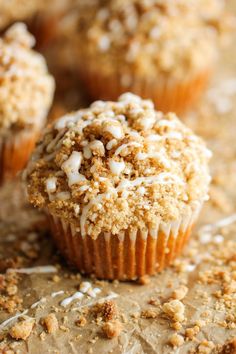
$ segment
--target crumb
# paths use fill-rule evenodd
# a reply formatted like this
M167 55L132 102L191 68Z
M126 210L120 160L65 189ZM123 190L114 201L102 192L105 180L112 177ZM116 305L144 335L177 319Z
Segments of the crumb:
M44 331L42 332L41 332L39 336L42 341L44 341L46 338L46 332Z
M185 332L185 335L188 339L193 340L196 334L199 333L200 329L198 326L195 326L191 328L187 328Z
M61 326L59 327L62 331L67 332L69 331L69 328L63 325L59 325Z
M75 324L79 327L84 327L86 325L87 321L85 317L84 316L80 316L75 322Z
M150 283L150 277L147 275L145 275L141 277L138 279L138 284L142 285L146 285Z
M173 291L172 298L179 300L182 300L186 295L188 291L188 288L186 286L182 285L181 286Z
M48 333L55 333L58 329L58 321L55 315L55 314L52 313L46 316L47 317L42 318L42 322L46 329Z
M175 322L171 324L171 327L176 330L180 330L182 328L182 324L179 322Z
M171 300L171 301L164 303L162 308L164 313L168 315L167 316L174 320L176 322L183 322L185 318L184 315L185 307L181 301L177 300Z
M149 299L148 304L155 306L161 305L160 304L160 303L159 299L153 298L154 297L150 298L150 301Z
M57 275L55 275L52 277L52 281L56 283L60 282L61 278Z
M122 329L122 327L121 323L117 320L116 321L106 322L102 327L102 329L107 338L111 339L112 338L117 337L119 336Z
M156 311L148 309L149 310L144 310L141 312L141 316L144 318L148 319L153 318L157 318L158 314Z
M17 323L11 328L9 333L11 337L17 340L21 339L26 340L30 335L32 331L34 324L34 320L32 319L28 319Z
M170 336L169 341L170 344L174 347L178 347L182 345L183 345L184 341L184 338L180 335L176 333L174 333L174 334Z
M205 340L201 342L197 349L197 353L200 354L208 354L212 353L212 350L215 346L213 342L211 341L210 341Z
M104 321L109 321L114 319L118 314L117 306L116 305L114 301L108 300L106 301L101 303L97 303L92 309L92 311L95 315L97 317L101 316Z

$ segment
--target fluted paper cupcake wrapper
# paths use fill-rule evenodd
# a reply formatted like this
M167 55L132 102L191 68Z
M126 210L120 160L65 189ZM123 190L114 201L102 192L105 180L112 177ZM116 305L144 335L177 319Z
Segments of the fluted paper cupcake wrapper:
M125 87L121 82L122 72L113 73L109 75L102 72L101 68L95 70L94 65L90 65L88 61L82 68L79 73L86 87L88 92L92 99L115 100L124 92L131 92L144 98L152 100L158 110L165 112L171 111L180 114L192 107L206 87L212 72L211 68L205 69L191 76L187 75L181 80L165 75L159 75L155 77L140 77L137 75L131 73L129 77L129 82Z
M187 215L180 220L173 222L168 225L160 223L155 229L137 230L127 230L116 235L106 233L100 234L95 240L89 236L82 237L75 227L66 221L54 216L49 215L50 223L54 239L60 251L70 263L83 273L90 274L95 274L97 278L106 279L132 280L147 275L152 275L162 270L173 262L173 261L181 252L188 239L198 214L199 209L191 215Z
M25 166L29 158L38 138L39 134L40 134L38 129L36 130L27 130L18 132L9 136L4 137L0 137L0 185L16 176L18 172L22 170Z

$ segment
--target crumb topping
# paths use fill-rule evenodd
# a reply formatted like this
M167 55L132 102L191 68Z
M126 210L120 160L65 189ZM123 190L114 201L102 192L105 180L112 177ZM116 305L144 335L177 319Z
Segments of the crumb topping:
M95 65L99 62L103 63L103 71L113 72L116 62L119 67L122 63L122 72L130 73L130 69L143 75L155 72L174 75L178 77L189 72L196 72L206 68L217 55L215 45L219 38L220 27L224 21L224 2L220 0L197 1L181 0L174 1L168 0L133 0L127 1L115 0L113 1L103 1L99 3L97 11L92 18L85 16L81 20L78 34L79 42L79 49L81 53Z
M17 323L10 329L9 333L11 337L17 340L21 340L19 339L25 340L29 337L33 329L35 322L32 318L28 318L25 320L21 321Z
M38 145L27 170L29 199L35 206L46 208L54 215L70 221L81 232L82 236L87 234L96 238L101 232L110 232L115 235L128 228L139 229L154 228L161 221L165 222L176 221L198 209L207 197L208 186L210 179L208 169L208 161L211 154L201 139L194 135L191 130L184 126L173 113L165 115L155 110L152 102L131 94L127 93L119 97L118 102L107 102L99 101L95 102L87 109L80 110L62 117L46 130L43 139Z
M20 128L26 125L35 124L41 126L45 118L52 101L54 89L54 81L48 72L45 60L40 54L31 49L35 42L34 38L27 30L25 24L21 23L16 23L8 29L0 40L0 76L1 80L0 87L0 134L4 133L5 130L15 126Z

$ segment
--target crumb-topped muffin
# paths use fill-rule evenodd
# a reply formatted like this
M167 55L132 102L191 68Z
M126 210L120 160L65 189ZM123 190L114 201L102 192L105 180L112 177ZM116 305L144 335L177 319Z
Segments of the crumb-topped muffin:
M41 55L30 48L34 45L34 37L27 31L26 26L22 23L18 23L9 28L1 39L0 37L0 74L1 78L0 87L0 162L1 168L0 181L15 175L17 171L24 167L33 148L36 140L45 122L46 117L52 101L54 90L54 81L48 72L45 60Z
M46 209L50 216L54 236L61 250L79 269L88 273L94 272L98 277L107 278L131 279L146 274L153 274L171 262L182 248L190 232L203 203L208 197L209 174L208 163L210 153L201 139L196 136L171 113L167 115L156 111L152 102L126 92L115 102L96 101L88 108L64 116L48 127L41 141L38 145L28 166L27 175L29 201L37 207Z
M96 13L92 12L92 16L81 14L76 36L78 52L76 57L79 67L80 74L93 98L110 99L115 99L123 92L130 91L140 95L145 98L151 98L159 110L180 112L185 109L194 101L205 86L218 53L219 32L224 22L224 1L218 0L198 1L180 0L175 1L157 0L114 0L97 2Z

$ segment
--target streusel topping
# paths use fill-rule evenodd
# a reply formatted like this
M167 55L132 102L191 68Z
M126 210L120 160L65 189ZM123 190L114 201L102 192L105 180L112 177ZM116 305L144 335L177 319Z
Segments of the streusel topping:
M41 124L41 121L45 119L49 108L52 102L54 90L54 79L48 72L46 64L43 56L31 49L35 42L34 37L27 31L26 26L22 23L17 23L8 29L5 34L0 40L0 76L1 80L0 87L0 132L1 134L11 127L23 127L29 124Z
M27 170L29 200L36 206L47 208L51 214L67 219L79 229L83 236L87 234L95 237L102 232L109 232L116 234L125 229L154 227L160 220L166 222L175 221L198 208L207 197L209 181L208 162L210 153L201 139L196 136L178 120L175 114L171 113L165 115L154 110L153 103L132 94L126 93L119 97L118 102L95 101L88 109L83 109L62 117L46 130L43 139L38 145Z
M171 74L178 77L190 72L195 72L206 69L217 54L215 43L219 37L219 23L224 22L224 0L210 0L206 1L198 0L131 0L127 1L121 0L105 1L100 2L95 17L86 16L81 19L78 33L79 41L79 50L95 64L100 60L104 65L101 69L111 72L118 66L122 65L123 72L129 69L144 75L155 73Z

